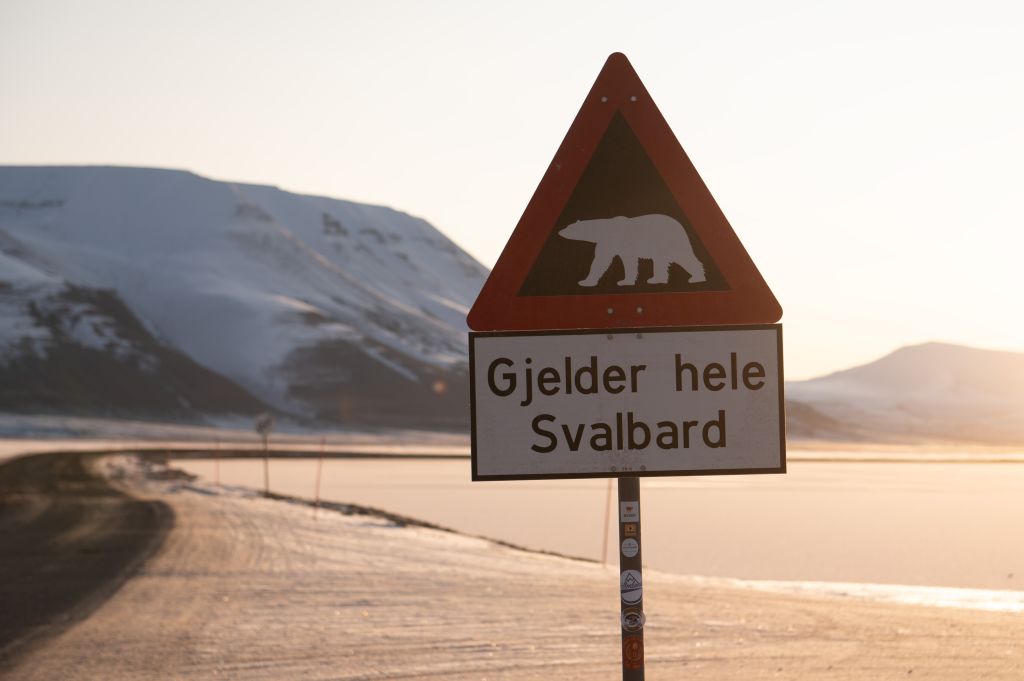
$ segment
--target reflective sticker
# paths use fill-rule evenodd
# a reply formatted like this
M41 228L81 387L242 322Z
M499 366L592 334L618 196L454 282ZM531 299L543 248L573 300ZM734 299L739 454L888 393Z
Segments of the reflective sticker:
M633 537L637 536L638 532L638 523L623 523L623 532L624 536L629 537Z
M643 612L637 609L629 609L622 612L621 619L622 629L627 632L636 632L642 629L645 623L645 616Z
M639 545L636 539L628 538L622 542L621 547L622 554L626 557L631 558L636 556L639 551Z
M620 589L622 601L628 605L632 605L640 602L642 598L642 576L640 571L634 570L626 570L621 573L620 580Z
M642 669L644 660L643 649L643 640L642 636L637 634L623 637L623 664L626 669L635 670Z

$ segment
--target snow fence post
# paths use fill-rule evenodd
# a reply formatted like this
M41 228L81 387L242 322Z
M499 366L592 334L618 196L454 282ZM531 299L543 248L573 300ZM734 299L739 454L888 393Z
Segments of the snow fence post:
M315 487L315 500L313 512L314 519L316 519L320 503L320 494L323 462L324 456L325 438L323 435L321 438L319 455L316 472Z
M256 418L255 429L262 439L263 457L264 489L264 497L270 497L269 484L269 464L268 460L269 454L269 435L273 428L275 419L273 415L269 413L262 413Z

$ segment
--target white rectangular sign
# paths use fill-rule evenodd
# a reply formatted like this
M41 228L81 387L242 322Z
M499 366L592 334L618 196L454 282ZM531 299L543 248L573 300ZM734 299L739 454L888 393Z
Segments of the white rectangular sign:
M781 327L777 325L550 332L470 333L473 480L482 480L786 472Z

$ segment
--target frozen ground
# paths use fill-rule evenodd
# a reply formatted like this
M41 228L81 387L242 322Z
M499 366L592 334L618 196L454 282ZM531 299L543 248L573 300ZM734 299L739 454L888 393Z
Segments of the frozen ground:
M122 459L125 475L119 483L143 496L161 499L173 509L176 521L162 549L91 616L27 654L5 679L289 679L619 679L617 574L599 565L523 552L478 539L394 523L377 517L321 511L315 519L310 506L263 499L238 489L217 495L202 487L142 479ZM1019 615L885 604L852 598L754 590L725 581L684 578L650 570L645 573L649 679L968 679L1020 679L1024 673L1024 622Z
M964 589L960 602L1024 603L1024 543L1011 539L1020 536L1024 509L1024 464L945 462L940 463L803 461L793 460L786 475L761 475L645 478L641 482L645 564L673 573L760 580L841 583L835 589L850 592L849 583L942 587L937 591L907 597L951 600L944 588ZM326 459L322 466L321 497L382 508L468 533L503 540L522 546L600 560L603 544L614 560L616 527L610 525L608 541L603 538L608 487L606 479L471 482L468 460L400 460L378 459ZM178 460L174 464L208 481L263 489L263 467L261 459ZM316 458L273 459L268 466L271 491L313 499L318 463ZM1001 590L999 598L978 595L971 590ZM888 598L894 595L881 586L875 592Z

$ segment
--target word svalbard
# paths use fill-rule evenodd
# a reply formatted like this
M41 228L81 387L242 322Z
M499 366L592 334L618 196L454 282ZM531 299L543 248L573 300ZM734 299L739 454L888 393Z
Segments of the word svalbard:
M724 410L719 410L717 417L703 424L698 420L660 421L652 425L636 417L633 412L616 413L611 423L599 422L587 424L558 424L555 415L541 414L532 419L531 428L545 443L531 445L532 450L539 453L549 453L557 450L561 444L560 435L571 452L578 452L586 442L592 452L606 451L641 450L653 445L663 450L689 449L691 440L691 431L695 431L694 443L702 438L703 444L710 448L726 447L726 427Z

